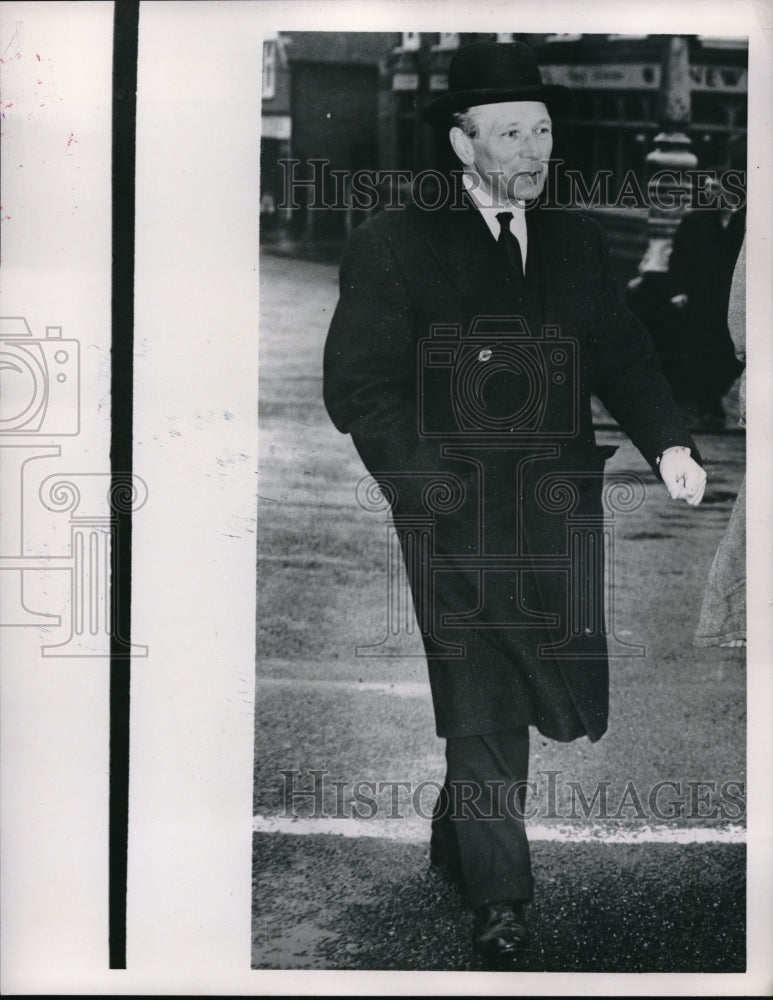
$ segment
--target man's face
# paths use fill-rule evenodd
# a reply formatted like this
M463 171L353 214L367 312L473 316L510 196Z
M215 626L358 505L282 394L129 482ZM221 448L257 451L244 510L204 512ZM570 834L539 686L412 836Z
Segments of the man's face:
M484 187L497 201L512 200L531 201L540 195L547 179L548 163L552 150L552 121L544 103L533 101L515 101L473 107L470 112L477 125L477 135L472 137L461 134L466 142L452 141L455 149L465 166L474 170L480 177Z

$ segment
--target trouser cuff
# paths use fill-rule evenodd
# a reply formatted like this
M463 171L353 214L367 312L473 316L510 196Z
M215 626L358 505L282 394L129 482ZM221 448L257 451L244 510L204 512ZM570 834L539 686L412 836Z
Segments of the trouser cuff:
M507 901L514 901L529 902L534 896L534 880L532 875L528 874L520 875L515 874L505 879L500 879L487 883L479 884L473 887L467 886L467 894L470 904L474 909L485 904Z

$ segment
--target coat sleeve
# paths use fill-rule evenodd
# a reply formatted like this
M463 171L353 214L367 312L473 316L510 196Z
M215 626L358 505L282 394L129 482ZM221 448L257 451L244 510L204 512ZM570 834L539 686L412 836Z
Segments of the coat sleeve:
M701 461L697 448L687 429L646 329L623 302L612 269L606 235L598 228L597 268L598 324L589 341L592 377L592 389L655 471L656 461L665 449L674 446L688 446L696 461Z
M330 327L324 351L324 401L331 419L340 431L350 434L365 465L373 473L411 470L432 472L438 467L437 449L419 438L417 404L417 360L413 313L400 267L388 240L373 223L365 223L353 232L345 253L340 272L340 296Z

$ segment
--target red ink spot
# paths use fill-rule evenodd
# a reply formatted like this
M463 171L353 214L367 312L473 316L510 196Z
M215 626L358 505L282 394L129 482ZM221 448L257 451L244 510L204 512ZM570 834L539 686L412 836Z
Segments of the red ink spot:
M40 55L36 53L36 59L39 61L41 61L41 59Z
M67 146L70 147L73 142L77 143L77 139L75 139L74 134L72 133L71 132L67 140Z

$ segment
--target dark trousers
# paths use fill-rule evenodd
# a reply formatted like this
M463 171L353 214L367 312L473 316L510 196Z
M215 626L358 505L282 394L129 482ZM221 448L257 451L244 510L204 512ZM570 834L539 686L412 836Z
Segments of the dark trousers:
M514 729L482 735L448 738L446 745L447 774L445 782L434 811L432 826L432 846L461 871L471 907L505 900L529 900L534 892L528 843L523 817L528 769L529 735L528 726Z

